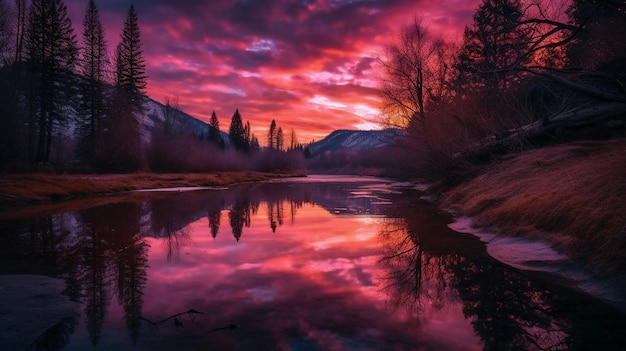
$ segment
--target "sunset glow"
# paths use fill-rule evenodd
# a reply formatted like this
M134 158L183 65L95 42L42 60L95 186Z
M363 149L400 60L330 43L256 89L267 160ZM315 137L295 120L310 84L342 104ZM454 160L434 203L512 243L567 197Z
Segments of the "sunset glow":
M131 2L138 13L148 77L147 95L162 103L166 97L178 96L180 107L189 114L206 122L215 109L223 130L227 130L234 112L238 107L244 121L250 120L253 133L263 141L272 118L285 130L295 129L302 143L320 139L337 129L378 129L380 103L377 88L376 60L383 52L383 47L394 39L400 27L411 22L417 16L421 16L430 29L448 38L459 38L465 25L469 24L479 1L454 0L432 1L424 0L372 1L316 0L295 2L283 0L265 1L224 0L218 1L138 1L122 0L96 2L105 28L110 56L119 40L122 24ZM66 2L77 33L81 33L86 1L72 0Z

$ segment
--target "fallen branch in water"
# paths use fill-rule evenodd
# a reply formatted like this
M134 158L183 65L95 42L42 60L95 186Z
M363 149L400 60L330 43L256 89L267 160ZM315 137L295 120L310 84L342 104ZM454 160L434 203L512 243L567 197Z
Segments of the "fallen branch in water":
M202 312L192 309L189 310L184 312L178 313L156 322L151 321L142 316L141 319L145 321L154 326L158 327L158 325L167 321L171 319L174 319L174 323L177 328L181 328L183 326L182 322L178 319L179 316L187 314L189 315L198 314L207 314ZM193 320L193 315L192 318Z

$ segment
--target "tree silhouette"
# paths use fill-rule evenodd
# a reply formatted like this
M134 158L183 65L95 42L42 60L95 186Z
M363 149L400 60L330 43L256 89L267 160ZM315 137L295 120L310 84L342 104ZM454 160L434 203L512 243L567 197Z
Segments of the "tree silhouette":
M381 90L383 101L383 107L389 117L386 122L391 125L405 126L415 118L420 121L424 120L429 102L441 100L446 94L448 81L450 73L449 54L448 55L449 46L441 39L429 32L420 19L416 18L412 24L402 28L400 35L397 41L385 47L386 57L381 62L384 74Z
M221 135L220 126L218 118L215 112L216 111L212 111L211 117L208 126L208 130L207 137L209 141L211 141L217 145L222 147L224 146L224 142Z
M133 5L131 5L126 18L121 36L121 41L117 47L117 66L116 85L120 87L124 93L128 95L135 112L143 112L143 96L145 92L147 84L146 68L140 37L140 31L137 14Z
M524 56L530 44L530 34L527 27L519 26L524 14L520 0L484 0L474 15L474 22L465 29L463 45L459 57L458 69L462 77L461 81L466 87L483 86L494 89L499 88L506 88L510 82L508 78L513 72L500 70L516 64L520 64L531 59Z
M30 153L33 161L47 163L50 159L54 125L62 125L67 114L63 111L74 92L72 75L74 70L77 56L77 44L71 21L68 15L66 5L60 0L49 1L41 0L33 0L31 4L27 35L27 62L31 70L32 80L32 89L31 93L32 105L29 136Z
M107 97L105 92L106 74L108 63L104 28L101 23L98 9L93 0L89 0L83 22L83 42L82 55L80 63L81 73L84 79L81 83L81 90L82 100L80 106L80 114L82 118L79 128L81 142L80 149L83 158L91 160L95 154L95 150L103 125L103 121L106 116L106 101Z
M220 207L216 207L211 209L208 211L208 219L212 237L215 239L219 231L220 224L221 220L221 209Z
M278 127L278 129L276 133L276 149L282 151L284 150L284 138L283 131L281 127Z
M114 94L107 122L106 130L97 151L98 164L103 170L134 171L142 167L140 127L135 114L143 112L143 96L146 86L145 64L142 53L137 15L131 4L121 36L121 41L116 48L116 81Z
M271 148L276 148L276 134L277 132L276 127L276 123L274 119L272 119L269 130L268 135L268 147Z
M247 151L248 147L246 140L246 134L241 117L241 116L237 108L232 118L229 130L229 136L231 144L238 150L243 151Z

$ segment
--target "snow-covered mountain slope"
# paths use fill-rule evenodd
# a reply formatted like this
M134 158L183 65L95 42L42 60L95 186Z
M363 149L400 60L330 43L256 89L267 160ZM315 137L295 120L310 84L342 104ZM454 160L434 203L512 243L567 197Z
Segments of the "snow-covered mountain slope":
M306 147L311 157L321 154L327 151L333 152L340 150L360 151L390 146L396 142L404 133L401 129L389 128L390 129L365 131L357 130L338 130L333 132L323 139L317 142L312 143Z
M197 136L207 136L210 127L204 122L182 111L169 108L162 104L148 97L147 96L144 105L145 113L139 119L142 135L145 141L149 141L151 133L155 128L165 124L166 117L169 112L173 116L172 121L173 127L177 133L193 134ZM223 140L228 141L228 134L224 132L220 132Z

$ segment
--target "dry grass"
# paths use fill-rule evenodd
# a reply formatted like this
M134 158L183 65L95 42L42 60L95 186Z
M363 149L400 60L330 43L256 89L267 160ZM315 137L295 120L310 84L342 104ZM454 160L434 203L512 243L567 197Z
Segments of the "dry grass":
M491 165L480 175L462 184L446 194L443 205L457 210L462 214L473 216L477 226L504 233L544 237L559 249L573 257L591 265L598 273L623 274L626 264L626 140L597 142L580 142L529 151L507 157L495 165Z
M46 203L73 198L112 194L134 190L179 187L225 186L240 183L262 181L287 175L283 174L250 172L225 172L213 174L157 174L149 173L94 175L55 175L43 174L9 175L0 177L0 208L12 207L42 203Z

